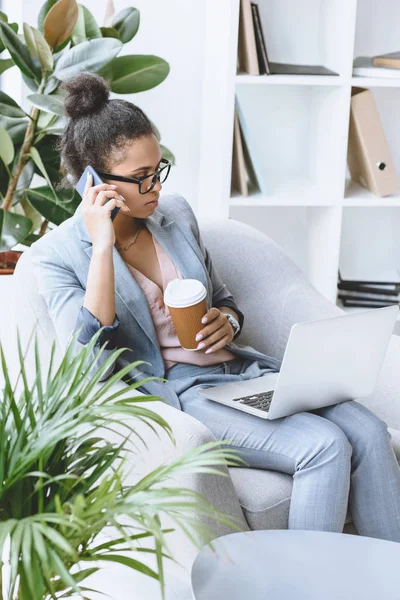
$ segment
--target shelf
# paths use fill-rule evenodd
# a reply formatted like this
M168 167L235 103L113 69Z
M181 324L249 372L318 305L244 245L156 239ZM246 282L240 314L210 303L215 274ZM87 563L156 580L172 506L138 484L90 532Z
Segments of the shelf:
M343 200L343 206L352 207L400 207L400 194L396 195L392 195L385 197L378 197L373 194L367 189L352 181L347 181L346 188L345 197Z
M284 85L333 86L345 85L346 83L350 86L350 81L341 76L313 75L250 75L241 73L236 75L236 83L239 85Z
M275 207L284 206L296 206L300 207L315 206L333 206L336 204L326 196L325 198L320 194L313 196L306 192L295 195L293 192L291 194L282 192L282 194L276 194L268 196L260 194L255 194L247 196L243 196L239 195L230 197L229 204L231 206L238 206L242 207L255 206L271 206Z
M369 77L353 76L351 79L352 86L361 87L400 87L400 78L387 78Z

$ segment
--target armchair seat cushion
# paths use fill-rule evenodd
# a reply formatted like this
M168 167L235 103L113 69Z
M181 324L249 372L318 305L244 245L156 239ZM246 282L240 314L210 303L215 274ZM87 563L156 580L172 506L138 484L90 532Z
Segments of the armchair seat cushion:
M292 476L284 473L268 470L248 468L230 468L229 472L238 497L250 529L254 530L269 529L287 529L292 488ZM400 463L400 431L389 428L392 438L392 443L397 458ZM345 524L351 524L351 517L348 511Z

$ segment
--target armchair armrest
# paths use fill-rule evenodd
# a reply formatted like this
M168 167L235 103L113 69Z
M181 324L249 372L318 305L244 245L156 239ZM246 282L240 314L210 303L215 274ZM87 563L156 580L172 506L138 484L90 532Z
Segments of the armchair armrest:
M215 437L206 426L194 418L162 401L149 401L145 406L165 419L171 427L176 441L175 446L164 430L157 423L151 422L152 427L156 428L157 434L147 425L136 419L125 419L125 423L129 424L144 440L147 448L137 436L130 435L128 449L133 451L127 455L132 468L128 467L126 483L132 485L161 464L167 464L183 455L191 449L211 441L215 441ZM171 479L168 483L171 487L182 487L189 488L204 496L211 505L227 514L244 530L248 531L249 527L243 513L227 466L217 467L223 475L191 473L182 474ZM183 565L183 569L168 560L165 565L168 571L186 580L190 575L190 568L198 552L197 548L186 535L164 514L161 518L163 527L175 527L176 531L168 535L167 539L172 555ZM212 531L211 540L234 531L234 529L205 517L198 516L198 521ZM126 438L127 428L114 428L116 433L104 429L100 433L112 442L121 442L118 432ZM122 381L117 381L109 391L110 396L127 385ZM126 394L121 395L120 399L143 394L136 389ZM96 393L102 384L98 384L92 393Z
M367 397L356 400L372 410L386 422L388 426L394 429L400 430L400 336L392 334L386 353L376 387L373 393Z

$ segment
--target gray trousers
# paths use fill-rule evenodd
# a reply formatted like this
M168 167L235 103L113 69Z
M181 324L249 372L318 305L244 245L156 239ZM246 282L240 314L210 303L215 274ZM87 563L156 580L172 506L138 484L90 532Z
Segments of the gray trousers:
M277 370L252 359L237 357L233 360L216 365L202 366L179 363L167 370L165 378L179 398L182 410L205 424L218 440L230 440L229 447L237 448L249 467L280 471L294 476L289 518L289 528L319 530L339 532L343 530L348 504L357 530L362 535L400 542L400 472L386 424L374 414L356 401L350 401L309 412L302 412L276 420L267 420L206 399L196 392L201 388L257 377Z

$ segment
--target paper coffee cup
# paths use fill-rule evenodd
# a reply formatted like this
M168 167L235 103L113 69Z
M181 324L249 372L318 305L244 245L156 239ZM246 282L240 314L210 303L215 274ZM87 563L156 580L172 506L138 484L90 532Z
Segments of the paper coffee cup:
M177 278L169 282L164 292L164 304L168 307L171 318L180 343L182 347L187 350L193 351L197 350L198 342L194 339L203 326L201 320L207 312L207 290L201 281L193 279L179 279Z

